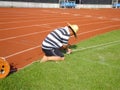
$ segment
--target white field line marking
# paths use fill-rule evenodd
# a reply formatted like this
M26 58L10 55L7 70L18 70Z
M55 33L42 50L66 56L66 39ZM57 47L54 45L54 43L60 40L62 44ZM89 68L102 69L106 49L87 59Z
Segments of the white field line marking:
M43 33L48 31L52 31L51 30L47 30L45 31L37 32L26 34L13 37L3 38L5 39L0 39L0 41L3 41L13 39L23 37L33 35ZM82 35L88 33L101 30L102 29L110 28L113 27L120 26L120 25L114 25L112 26L105 27L97 29L96 29L89 31L78 34L78 35Z
M109 64L105 62L104 63L100 61L87 60L85 59L83 60L91 63L95 63L96 64L97 63L102 65L107 66L111 68L120 69L120 67L118 67L114 65ZM34 63L34 62L33 61L33 63Z
M118 44L120 44L120 40L118 40L116 41L110 42L102 44L91 46L83 48L74 49L73 52L75 52L85 50L95 48L101 47L112 46Z

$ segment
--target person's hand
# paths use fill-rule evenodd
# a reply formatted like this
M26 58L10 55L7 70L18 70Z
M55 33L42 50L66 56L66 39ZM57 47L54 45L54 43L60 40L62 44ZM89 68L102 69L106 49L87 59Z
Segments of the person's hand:
M73 53L72 52L72 50L68 48L66 53L69 54Z
M69 44L63 44L62 48L67 50L71 45Z

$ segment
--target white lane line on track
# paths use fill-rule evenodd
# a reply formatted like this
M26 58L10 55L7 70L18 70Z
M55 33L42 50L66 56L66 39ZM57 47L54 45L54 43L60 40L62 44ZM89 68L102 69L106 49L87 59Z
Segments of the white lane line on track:
M89 18L90 17L94 17L91 15L87 15L83 16Z
M48 24L35 24L35 25L27 25L27 26L14 27L14 28L5 28L5 29L0 29L0 31L3 31L3 30L14 30L14 29L20 29L20 28L36 27L37 26L38 27L38 26L41 26L42 27L50 28L50 26ZM47 27L46 26L47 26ZM48 26L49 26L49 27Z
M34 20L34 19L30 20L26 20L18 21L13 21L0 23L0 24L4 24L15 23L20 23L23 22L21 23L25 22L36 21L41 21L38 19ZM50 19L48 19L48 20L52 20ZM47 19L46 19L46 20L47 20Z
M58 17L54 18L56 17L52 18L47 19L49 18L41 20L38 19L34 20L35 19L30 20L26 20L16 21L4 22L0 22L0 24L4 24L15 23L17 23L27 22L34 21L42 21L40 22L47 20L47 21L51 20L58 19ZM78 17L78 19L82 18L84 17ZM66 18L65 17L65 19L66 19ZM68 19L68 18L67 17L67 19ZM76 19L77 19L77 18L76 17Z
M38 17L38 15L32 16L31 15L29 16L25 15L27 16L21 15L21 17L16 16L18 17L12 16L8 18L9 17L0 17L0 20L13 19L13 20L16 19L25 19L23 18L27 19L32 19L30 18L34 19L35 18L40 19L47 18L49 14L40 14ZM58 17L53 16L55 17L51 16L53 18L61 18L57 16ZM40 15L43 15L42 18ZM1 15L0 14L0 16L1 16ZM9 14L9 16L10 16L10 15ZM23 17L23 16L24 16L25 17Z
M28 27L39 26L50 24L63 23L68 23L66 21L63 21L59 22L55 22L43 24L39 24L31 25L23 26L11 28L0 29L0 31L5 30L12 30L22 28ZM80 21L78 20L73 20L76 21ZM85 21L87 20L83 20L81 21Z
M45 11L41 10L39 11L35 11L34 13L28 12L24 12L18 11L20 12L12 11L14 12L11 11L7 12L3 11L5 12L1 11L0 10L0 14L2 15L11 16L9 15L13 16L17 15L18 16L22 16L35 15L35 16L37 15L48 15L48 14L52 12L50 11L49 11L46 13L41 13L41 11L43 12ZM36 15L36 13L37 13L37 14ZM40 14L38 14L38 13L39 13Z
M27 49L21 51L10 55L4 57L5 59L9 58L13 56L15 56L19 54L21 54L25 52L33 50L41 47L39 44L38 46L37 46Z
M81 35L92 32L98 31L104 29L115 27L120 26L119 23L118 25L114 25L101 28L96 29L89 31L77 34L77 35Z
M10 11L8 12L0 12L0 17L1 15L6 16L22 16L35 15L35 16L38 15L39 12L39 15L48 14L46 13L41 13L41 11L33 13L27 12L20 12L12 11L14 12ZM36 15L36 13L37 13L37 14Z
M4 22L0 23L0 24L13 23L25 22L34 21L40 21L38 19L36 20L32 19L34 20L26 20L20 21L16 21ZM81 18L86 17L84 18L93 17L96 18L94 16L90 15L85 15ZM73 16L77 16L75 15L79 16L79 14L73 14ZM60 13L63 14L71 14L69 13ZM35 18L37 17L32 17ZM58 17L57 16L57 18L58 18ZM55 18L54 17L54 19L55 19ZM98 17L98 19L99 19L99 18ZM101 19L101 18L100 17L100 19Z
M0 22L0 24L4 24L11 23L18 23L23 22L36 21L41 21L38 19L42 19L41 18L34 20L35 19L29 20L16 21L4 22ZM49 20L53 19L52 20L60 17L58 17L54 18L56 17L52 18L47 19L49 18L46 19L46 16L44 20ZM47 16L49 15L48 13ZM44 15L44 14L43 13L43 15ZM43 17L42 18L43 20ZM80 18L80 17L79 16L79 18ZM82 16L82 18L83 18L83 17Z
M60 14L64 14L67 15L71 13L62 13Z
M15 23L27 22L34 21L43 21L47 20L47 21L51 20L58 19L58 17L54 18L56 17L52 18L47 19L49 18L47 18L43 19L43 16L42 19L44 20L39 20L42 18L36 19L27 20L15 21L4 22L0 22L0 24L4 24Z
M18 27L10 28L0 29L0 31L5 30L12 30L22 28L31 27L38 26L36 25L29 25L27 26Z
M78 25L81 26L89 25L94 24L98 24L103 23L112 22L114 21L98 21L100 22L95 22L84 24Z
M105 18L110 20L111 18L111 20L120 21L120 18L114 17L110 17L102 16L99 14L92 15L88 14L72 14L74 16L79 16L86 17L86 18L90 17L93 18L91 17L101 19L105 19ZM55 13L66 14L70 14L71 15L71 13L69 12L64 12L66 13L60 12L56 12L58 11L52 12L50 12L49 10L47 11L42 11L44 12L48 12L44 14L39 14L42 15L48 15L50 13L53 13L51 14ZM20 16L24 16L26 15L22 15L23 14L27 14L23 12L20 12L21 15L18 15ZM31 15L37 15L35 14L28 13L30 14L27 15L26 16ZM15 13L18 14L19 14L19 13ZM9 13L7 15L10 13L6 12ZM115 18L116 18L116 19L115 20Z
M47 30L43 31L37 32L26 34L13 37L3 38L5 39L0 39L0 41L3 41L13 39L23 37L33 35L40 34L48 31L52 31L50 30Z
M58 17L53 17L55 18L51 18L47 19L49 18L45 19L41 19L43 20L39 19L33 20L35 19L29 20L25 20L17 21L5 22L1 22L0 24L3 24L14 23L27 22L34 21L38 21L42 22L43 21L47 21L45 20L50 21L56 19L58 20ZM83 17L78 17L76 18L77 20L81 18ZM70 18L63 18L66 20L67 19L68 20ZM75 20L72 18L71 18L71 19Z
M5 30L12 30L16 29L29 27L40 26L44 26L50 24L56 24L54 23L48 23L44 24L37 24L33 25L23 26L11 28L0 29L0 31ZM84 24L78 25L80 26L92 24L103 23L110 22L114 22L112 21L98 21L100 22L95 22ZM55 22L58 23L62 23L60 22ZM78 21L77 19L76 21ZM63 23L65 23L64 21ZM83 21L84 21L84 20L83 19Z
M36 19L34 18L41 19L38 17L18 17L20 18L16 17L17 18L13 17L15 18L0 18L0 20L6 20L11 19L9 20L21 19L25 19L23 18L28 19Z
M84 50L89 49L100 47L102 46L102 47L115 45L118 44L120 44L120 40L116 40L118 41L113 41L101 44L87 47L79 49L73 50L73 52L80 51ZM24 50L10 55L4 57L2 57L6 59L11 57L14 56L19 55L17 54L22 54L22 53L30 51L41 47L41 45L40 45L27 49Z
M51 31L51 30L45 30L46 31L34 32L34 33L24 34L24 35L19 35L20 36L8 37L8 38L3 38L3 39L0 39L0 41L10 40L10 39L15 39L15 38L25 37L25 36L35 35L35 34L40 34L40 33L43 33L48 31ZM84 24L79 26L84 26L84 25L94 24L94 23ZM93 30L92 31L84 32L84 33L93 32ZM44 24L45 26L49 27L48 24ZM112 26L104 27L103 30L104 28L112 27ZM95 29L94 31L100 30L99 29ZM104 23L104 22L98 22L98 23ZM106 21L106 22L109 22L109 21ZM113 25L116 26L116 25ZM96 24L96 23L95 23ZM37 25L36 25L37 26ZM41 26L41 25L40 25ZM119 25L120 26L120 25ZM100 28L101 29L101 28ZM82 33L83 34L83 33ZM78 34L79 35L79 34Z
M73 16L80 16L80 14L73 14Z
M120 21L120 18L111 18L111 20L118 21Z
M32 47L33 48L26 49L22 51L20 51L16 53L7 56L5 56L5 58L8 58L31 50L33 50L37 48L40 48L41 47L41 45L38 46ZM90 31L93 32L96 31L96 30ZM102 29L106 29L106 28L102 28ZM89 33L89 32L86 32L86 33ZM82 33L82 34L85 34L85 33ZM101 30L100 28L99 30ZM116 43L117 41L115 41ZM120 26L120 25L119 25ZM108 28L108 27L107 28ZM98 30L97 30L98 31ZM120 40L119 40L120 41Z
M85 14L73 14L73 16L81 16L87 18L95 18L103 20L101 19L106 20L107 20L120 21L120 18L116 17L112 17L100 16L101 15L97 16L99 15L95 16L88 14L83 15Z
M84 32L77 34L77 36L82 35L93 32L100 31L100 30L109 28L116 27L120 26L120 25L111 25L113 26L109 26L101 28L96 29L89 31ZM73 35L72 37L74 37Z

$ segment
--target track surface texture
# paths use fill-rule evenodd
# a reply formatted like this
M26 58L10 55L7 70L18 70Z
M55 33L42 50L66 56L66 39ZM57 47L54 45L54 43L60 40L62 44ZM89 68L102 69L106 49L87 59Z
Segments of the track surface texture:
M118 9L42 9L34 8L36 9L30 8L0 8L0 57L2 57L6 59L10 64L18 69L20 69L26 66L39 59L43 56L43 53L41 49L41 43L48 33L56 28L66 26L68 22L69 23L74 24L78 24L80 28L79 32L78 33L78 37L76 40L73 36L70 40L71 44L75 44L81 41L100 34L114 30L120 30L120 10Z

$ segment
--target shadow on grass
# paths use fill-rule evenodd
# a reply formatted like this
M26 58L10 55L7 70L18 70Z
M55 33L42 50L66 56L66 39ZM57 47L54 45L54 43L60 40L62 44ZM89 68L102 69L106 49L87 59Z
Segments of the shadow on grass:
M77 45L72 45L68 48L72 49L76 49L77 47ZM66 50L60 50L65 54L66 54Z
M77 45L72 45L71 44L70 49L76 49L77 47Z

